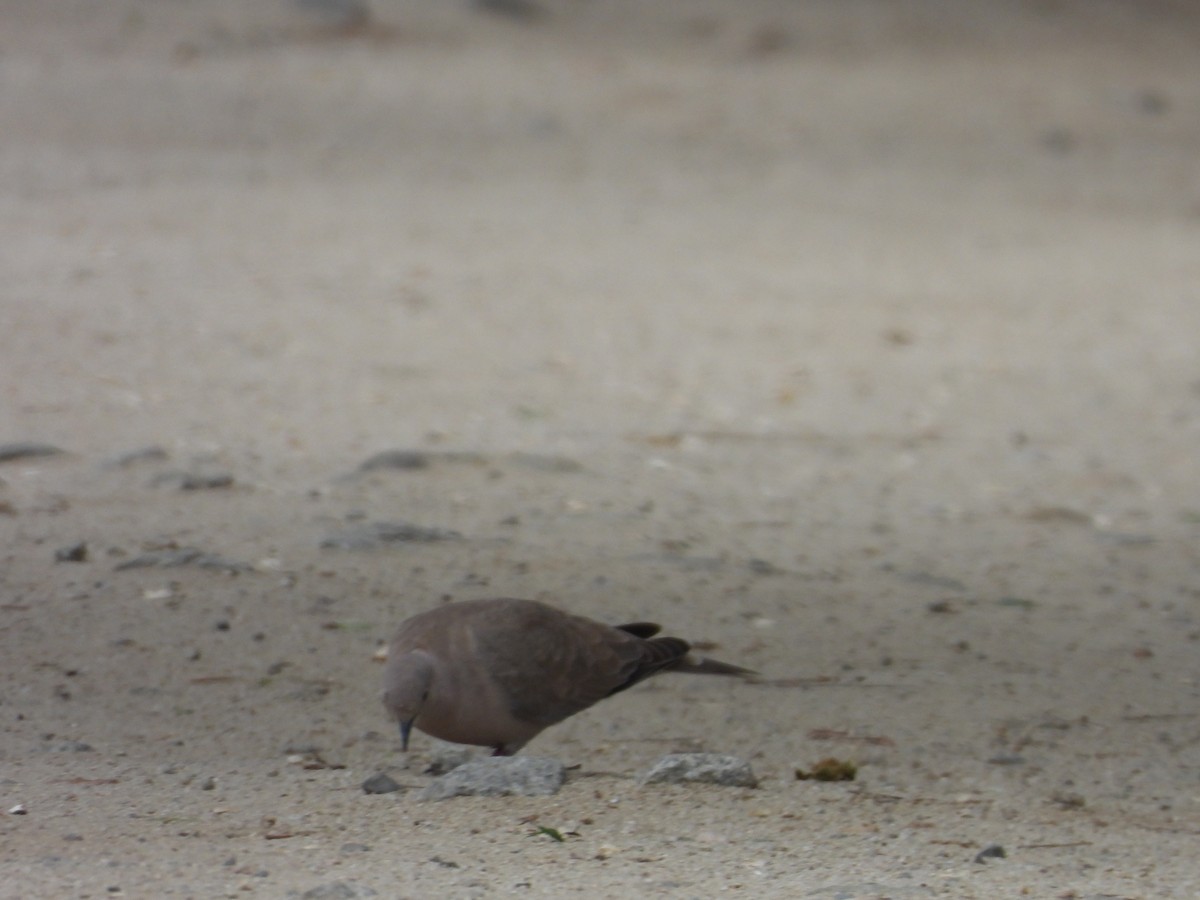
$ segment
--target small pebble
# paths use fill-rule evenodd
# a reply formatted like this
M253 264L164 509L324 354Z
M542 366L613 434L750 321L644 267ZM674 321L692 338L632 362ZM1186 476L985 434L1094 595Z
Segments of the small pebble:
M459 767L447 774L436 779L419 794L420 800L444 800L459 796L546 796L556 794L565 781L565 768L561 762L547 757L486 757Z
M509 457L509 461L515 466L532 471L556 474L571 474L584 471L584 466L576 460L562 456L520 452L516 452Z
M994 765L1023 765L1026 761L1024 757L1018 754L1010 753L1001 753L988 758L987 763Z
M363 791L368 794L383 794L396 792L401 790L401 785L385 773L380 772L373 775L366 779L362 784Z
M81 541L61 548L55 551L55 562L83 562L87 560L88 554L88 550L86 542Z
M320 543L321 548L356 550L369 549L395 543L426 543L461 539L462 535L454 530L421 526L405 522L375 522L352 527L326 537Z
M430 464L430 454L421 451L405 450L391 450L378 453L361 463L358 469L361 473L380 470L413 470L427 468Z
M310 16L312 21L327 29L352 32L367 27L371 20L370 7L366 0L294 0L294 5Z
M233 573L252 570L252 566L247 563L229 560L213 554L206 553L196 548L183 547L150 551L119 563L114 568L115 572L141 568L171 568L189 566L205 569L215 569Z
M48 743L44 745L39 749L52 752L94 752L94 748L86 742L70 740L56 743Z
M29 441L23 441L4 444L0 444L0 462L18 461L23 459L45 457L63 454L65 450L49 444Z
M182 491L195 491L230 487L234 482L233 475L224 472L208 473L176 470L158 473L150 481L151 487L164 487L175 488Z
M158 445L138 449L115 456L104 464L109 468L127 468L137 463L165 461L169 458L167 451Z
M741 787L757 787L758 783L749 762L734 756L711 753L684 753L666 755L657 761L639 780L640 785L660 783L677 784L688 783L701 783Z
M313 888L300 895L303 900L351 900L355 898L376 896L376 892L371 888L345 881L336 881Z
M429 763L424 770L424 774L435 776L443 775L455 769L472 761L476 754L472 748L458 745L446 744L434 746Z
M992 844L985 847L978 852L974 858L974 862L981 864L985 863L991 859L1002 859L1007 857L1005 849L1000 845L996 844Z

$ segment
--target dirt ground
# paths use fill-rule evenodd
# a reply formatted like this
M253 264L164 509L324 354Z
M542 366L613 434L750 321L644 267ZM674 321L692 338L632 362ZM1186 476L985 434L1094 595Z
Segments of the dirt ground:
M1200 895L1200 70L1200 18L1186 2L555 0L530 4L375 0L364 18L350 1L0 0L0 443L39 442L66 452L0 461L0 897L433 897L1194 898ZM378 648L401 619L446 598L534 596L609 622L649 619L765 676L760 685L666 675L550 729L522 752L569 763L569 783L554 798L416 800L434 744L419 734L406 758L380 705ZM762 781L758 789L637 785L636 777L664 753L698 748L746 757ZM827 756L857 763L857 780L822 784L795 776ZM358 546L377 523L412 523L428 539ZM384 450L412 450L417 468L359 469ZM367 796L363 779L386 770L407 790Z

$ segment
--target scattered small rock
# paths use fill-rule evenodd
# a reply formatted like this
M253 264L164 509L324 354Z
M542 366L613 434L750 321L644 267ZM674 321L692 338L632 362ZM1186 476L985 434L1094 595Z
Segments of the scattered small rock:
M53 742L48 742L42 745L39 749L49 752L94 752L94 748L86 742L73 740Z
M23 459L53 456L66 453L60 448L50 444L28 441L0 444L0 462L18 461Z
M547 15L546 9L532 0L474 0L474 6L481 11L501 16L525 23L531 23L540 19Z
M121 562L114 567L115 572L140 568L171 568L189 566L206 569L215 569L230 572L250 571L254 568L248 563L234 561L190 547L171 547L151 551Z
M401 790L401 785L385 773L381 772L368 777L362 784L363 791L368 794L383 794L396 792Z
M384 470L414 470L428 468L431 462L430 454L422 451L408 450L386 450L371 456L357 467L359 472L366 472Z
M323 752L321 747L315 743L300 741L293 741L286 744L282 747L282 752L287 755L291 756L302 755L318 755Z
M420 800L442 800L460 796L548 796L557 793L565 781L565 768L561 762L547 757L486 757L461 766L431 782L419 795Z
M80 541L73 544L60 548L55 551L54 557L56 562L83 562L87 560L88 556L88 550L86 542Z
M112 457L104 464L106 468L128 468L136 464L147 462L162 462L170 458L167 452L162 446L154 445L137 449Z
M987 760L988 764L1009 766L1025 764L1026 760L1022 755L1014 753L1000 753L991 757Z
M878 898L889 898L889 900L901 900L901 898L926 898L934 896L934 890L927 885L921 884L866 882L857 883L836 883L807 892L802 896L827 900L878 900Z
M511 455L509 459L515 466L534 471L558 474L571 474L581 472L585 469L582 464L575 460L564 456L519 452Z
M455 769L472 761L475 757L475 751L466 746L449 744L443 744L434 748L424 774L435 776L443 775Z
M1084 511L1070 507L1060 506L1035 506L1025 514L1025 518L1034 522L1057 523L1071 524L1089 526L1095 522L1092 515Z
M408 449L392 449L379 452L364 460L348 478L365 473L393 471L417 471L430 468L436 464L450 464L478 466L490 465L499 467L505 465L530 471L554 474L570 474L584 471L584 466L576 460L560 455L525 452L517 452L498 457L492 457L473 451L431 451Z
M812 780L825 782L852 781L856 779L857 767L853 762L842 760L833 757L829 757L819 761L808 770L795 769L795 776L797 780Z
M160 473L151 480L151 487L174 487L183 491L213 490L227 488L233 485L234 477L227 472L205 473L181 471Z
M959 580L951 577L942 576L924 571L912 571L904 572L897 572L903 580L914 584L936 588L942 590L952 591L961 593L966 592L967 588L965 584Z
M320 547L337 549L356 550L370 549L390 544L401 543L427 543L462 539L462 535L455 530L420 526L405 522L375 522L358 526L354 526L321 539Z
M1027 610L1031 610L1035 608L1037 604L1034 600L1028 598L1012 596L1001 597L997 602L999 606Z
M1102 541L1117 546L1145 546L1155 543L1156 539L1153 535L1140 533L1106 532L1097 532L1097 538Z
M995 859L1004 859L1007 855L1003 846L996 844L990 844L979 851L974 858L974 863L985 864L988 860Z
M1052 801L1064 809L1083 809L1086 805L1086 799L1080 794L1075 792L1065 791L1056 791L1051 797Z
M758 782L749 763L735 756L710 753L684 753L666 755L657 761L639 780L640 785L659 783L679 784L684 783L702 783L738 787L757 787Z
M309 16L313 22L327 29L352 32L367 27L371 20L370 5L364 0L293 0L294 5Z
M298 897L302 900L352 900L356 898L376 896L376 892L369 887L345 881L336 881L313 888L301 893L289 892L288 897Z
M430 451L407 449L392 449L379 452L362 462L355 471L346 477L353 477L364 473L394 471L415 471L427 469L440 463L480 466L487 464L488 458L482 454L471 451Z

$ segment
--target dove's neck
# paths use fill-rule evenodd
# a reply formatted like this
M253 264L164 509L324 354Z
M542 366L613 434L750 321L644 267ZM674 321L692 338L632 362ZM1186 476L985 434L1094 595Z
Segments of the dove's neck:
M399 722L411 721L416 717L428 697L433 683L435 667L433 658L425 651L416 650L403 653L389 661L385 692L385 703Z

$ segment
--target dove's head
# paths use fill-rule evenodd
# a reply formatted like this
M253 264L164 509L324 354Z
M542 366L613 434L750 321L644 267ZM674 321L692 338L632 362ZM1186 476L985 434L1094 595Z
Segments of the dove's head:
M384 678L384 704L394 719L398 722L402 739L402 747L406 752L412 727L429 695L433 680L434 668L433 661L429 654L419 650L400 653L388 660Z

